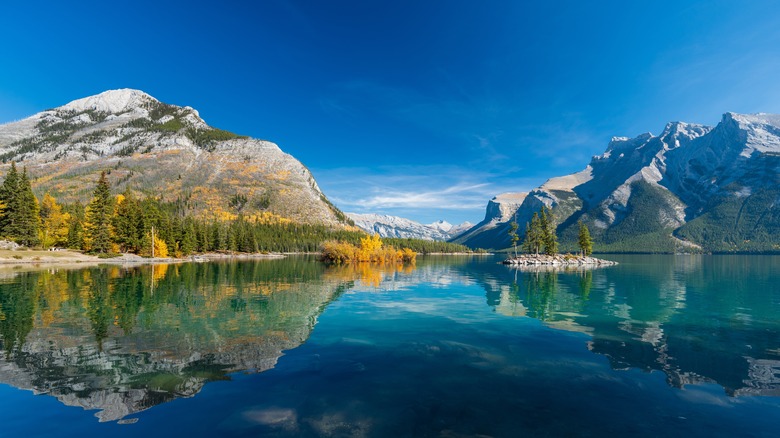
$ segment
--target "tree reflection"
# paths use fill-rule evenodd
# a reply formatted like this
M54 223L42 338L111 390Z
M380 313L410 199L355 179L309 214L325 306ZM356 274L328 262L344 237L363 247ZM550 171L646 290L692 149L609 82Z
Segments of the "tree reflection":
M356 281L375 282L368 271L324 275L325 267L302 258L290 260L121 267L99 267L80 270L50 270L20 273L0 284L0 341L5 352L5 360L0 360L0 380L15 386L49 393L67 404L100 410L96 415L102 420L118 420L127 415L177 397L194 395L209 381L226 379L228 373L240 370L262 371L273 367L283 350L295 348L308 337L320 312Z
M587 333L592 337L587 344L589 350L607 357L614 369L636 368L648 371L657 370L664 372L670 385L680 387L692 383L716 381L730 394L780 394L780 384L778 380L780 335L776 328L780 279L776 269L778 256L626 256L626 265L596 270L528 270L504 269L503 274L490 265L480 274L488 305L507 316L531 316L554 328Z
M26 273L19 276L15 283L0 283L0 336L2 336L3 349L8 359L15 353L20 351L33 326L33 318L36 306L35 291L36 276Z

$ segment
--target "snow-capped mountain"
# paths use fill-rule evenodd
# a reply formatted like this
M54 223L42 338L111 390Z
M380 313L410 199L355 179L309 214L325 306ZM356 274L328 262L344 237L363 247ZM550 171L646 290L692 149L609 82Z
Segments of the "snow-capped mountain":
M346 215L353 220L356 226L370 233L378 233L381 237L410 238L445 241L448 240L464 230L469 228L474 225L467 222L454 226L442 220L426 225L404 218L388 215L347 213Z
M192 212L226 219L239 213L252 214L269 213L301 222L332 224L343 223L345 218L327 199L306 167L271 142L253 139L210 127L193 108L166 104L139 90L119 89L73 101L63 106L38 113L21 121L0 125L0 157L5 164L14 161L27 168L32 177L33 189L40 194L48 192L64 202L86 201L101 171L106 171L114 192L122 192L126 188L172 201L179 201Z
M570 175L551 179L532 192L512 194L519 204L504 201L509 195L490 201L485 220L454 240L475 247L504 248L509 246L508 227L513 216L521 226L543 205L553 208L561 240L573 241L576 235L577 222L581 220L590 226L602 249L620 251L677 251L693 248L715 251L768 251L780 249L780 173L780 116L767 114L746 115L726 113L716 127L679 122L669 123L658 137L648 133L632 138L614 137L603 154L595 157L583 171ZM504 212L495 207L504 206Z

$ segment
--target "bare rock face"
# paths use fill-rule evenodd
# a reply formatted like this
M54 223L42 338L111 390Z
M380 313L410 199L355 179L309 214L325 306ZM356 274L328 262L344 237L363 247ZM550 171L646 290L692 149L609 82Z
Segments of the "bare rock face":
M333 225L344 223L344 215L329 202L306 167L273 143L241 136L209 126L194 108L165 104L139 90L122 89L109 91L42 112L20 121L0 126L0 157L6 165L12 161L27 168L32 177L33 188L39 194L46 192L65 202L87 201L101 171L106 171L113 191L117 193L129 188L140 193L160 197L166 201L180 201L189 212L208 217L229 218L241 213L248 215L272 214L299 222Z
M776 251L780 246L780 167L780 116L768 114L746 115L727 113L716 127L679 122L669 123L660 135L642 134L634 138L614 137L602 155L594 157L583 171L567 176L553 178L529 193L515 209L498 214L492 202L488 204L487 219L454 240L471 247L499 249L509 247L509 223L515 219L521 228L542 205L552 209L558 234L564 242L576 240L577 222L584 221L604 250L674 252L695 248L706 251Z

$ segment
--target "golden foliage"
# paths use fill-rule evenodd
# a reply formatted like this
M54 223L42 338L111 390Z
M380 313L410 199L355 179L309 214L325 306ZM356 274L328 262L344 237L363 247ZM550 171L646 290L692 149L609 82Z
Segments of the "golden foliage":
M156 236L154 238L154 254L155 258L164 258L168 257L168 249L167 245L165 241Z
M357 262L378 263L382 264L389 263L416 263L416 253L407 247L399 250L392 247L384 247L380 237L376 234L361 239L360 247L344 242L332 241L328 241L323 244L322 257L324 261L335 263L350 263Z
M374 252L380 250L383 244L379 235L378 234L374 234L360 239L360 247L361 251Z
M44 249L54 245L64 245L67 239L68 227L71 218L70 214L62 212L62 208L50 194L46 193L43 198L40 205L41 227L39 231L39 236Z

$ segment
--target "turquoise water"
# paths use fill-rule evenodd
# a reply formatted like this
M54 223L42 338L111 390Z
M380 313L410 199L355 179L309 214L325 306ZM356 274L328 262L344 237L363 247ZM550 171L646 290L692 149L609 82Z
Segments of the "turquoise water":
M423 257L414 268L326 267L308 258L247 262L0 273L0 423L6 436L79 436L107 433L116 436L606 436L777 436L780 422L780 256L611 256L619 266L585 271L521 271L498 264L496 258Z

